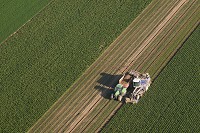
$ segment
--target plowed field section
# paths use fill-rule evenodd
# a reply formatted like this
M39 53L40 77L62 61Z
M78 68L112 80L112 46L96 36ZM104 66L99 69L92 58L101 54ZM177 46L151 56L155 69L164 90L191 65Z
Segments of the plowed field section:
M110 90L117 82L120 75L130 69L135 69L142 72L149 72L154 78L167 62L174 54L177 49L196 26L199 22L199 8L197 0L175 0L167 1L163 0L159 1L155 0L145 9L137 19L130 24L130 25L90 67L74 85L48 110L45 114L28 132L94 132L99 130L112 115L122 104L118 102L108 100Z

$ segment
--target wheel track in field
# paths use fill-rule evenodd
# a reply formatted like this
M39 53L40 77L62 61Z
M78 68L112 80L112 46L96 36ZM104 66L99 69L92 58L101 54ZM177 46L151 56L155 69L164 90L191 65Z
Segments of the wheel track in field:
M78 118L76 117L74 117L71 119L75 118L75 120L70 122L72 122L71 129L72 132L78 125L76 124L79 123L84 119L87 114L88 116L88 111L89 109L91 112L94 106L95 108L96 103L100 102L103 98L99 95L98 94L99 92L98 91L94 91L94 89L93 89L90 94L91 96L91 93L94 97L98 97L97 100L90 103L89 102L91 100L88 100L88 103L87 103L85 107L88 107L89 106L88 110L86 110L88 109L83 110L81 115L82 116L78 115L77 114ZM111 58L109 58L108 54L109 56L109 50L107 50L106 52L105 50L105 54L107 51L106 58L110 59L111 62L113 56L115 56L115 54L111 54L114 55L109 57ZM111 50L115 50L113 49L118 46L114 45L111 45ZM67 127L67 129L62 125L60 129L66 129L66 130L70 131ZM124 38L120 36L121 37L118 37L117 41L121 42L119 40ZM65 109L63 107L63 109L60 113L60 114L64 113ZM98 76L95 76L95 79L91 82L94 82ZM70 97L67 97L67 98L63 96L64 97L60 97L64 99L65 98L66 98L66 99ZM41 124L46 124L44 120ZM44 130L42 131L46 132L49 130ZM112 70L115 70L115 68L112 68ZM77 84L78 87L78 84L79 83L75 83L75 85ZM118 49L122 46L121 44ZM127 32L128 31L124 32L123 33L123 34ZM112 72L113 74L117 72ZM79 111L83 109L82 107ZM49 128L47 125L46 127L49 129ZM62 103L62 100L59 101ZM129 45L131 44L127 45L127 46L131 46ZM93 85L95 84L91 84L91 86ZM56 126L60 125L62 124L59 124ZM124 56L127 54L122 55ZM127 60L129 57L128 55ZM102 58L101 56L99 59ZM60 102L55 103L57 104ZM63 115L61 118L64 117ZM104 62L104 61L105 60L101 61ZM85 94L81 95L84 96L84 95ZM140 51L141 52L144 50ZM105 106L107 105L106 103ZM70 112L71 113L72 113L72 111ZM129 28L131 27L127 27ZM129 30L131 29L127 29ZM117 53L116 51L115 53ZM134 51L133 53L135 53ZM131 59L130 61L132 61ZM122 62L121 64L123 64ZM126 70L125 68L124 70ZM118 69L117 71L119 71ZM86 73L85 75L87 75ZM88 75L90 75L89 73ZM89 86L88 88L90 88ZM108 103L110 103L109 101ZM104 109L103 107L102 109ZM70 114L72 115L74 114L72 114ZM51 118L50 116L49 118ZM52 122L51 124L53 124ZM70 126L69 124L68 126ZM104 57L103 58L104 60Z

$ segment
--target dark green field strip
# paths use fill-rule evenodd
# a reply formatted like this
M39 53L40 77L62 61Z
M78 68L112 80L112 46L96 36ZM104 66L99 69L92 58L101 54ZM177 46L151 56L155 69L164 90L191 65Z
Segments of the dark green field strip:
M16 1L14 0L10 0L8 1L2 1L2 3L0 5L0 43L1 44L4 40L18 29L31 18L43 8L52 0L42 0L44 1L36 0L28 0L30 1L20 0Z
M5 98L0 102L7 102L3 106L4 110L1 121L2 125L1 130L11 132L9 129L9 125L15 125L14 131L18 132L20 125L24 125L20 129L22 131L32 124L51 106L54 102L82 73L115 38L149 2L145 1L135 2L131 1L121 2L97 2L93 1L89 3L86 1L59 1L54 1L35 17L18 31L10 38L5 42L1 44L0 60L1 64L0 68L1 74L2 98ZM78 61L81 65L77 65Z
M198 61L199 55L199 39L200 27L198 27L189 39L188 39L180 50L161 73L157 79L154 82L152 86L152 91L148 92L153 96L146 95L143 100L141 100L139 105L131 106L127 105L121 109L113 119L109 125L104 129L104 132L114 132L114 131L123 132L135 131L140 132L175 132L179 131L184 132L199 132L199 117L198 113L199 107L197 104L199 103L199 90L193 89L199 87L199 83L198 72L200 66ZM125 121L124 124L119 122ZM143 124L143 128L139 125ZM130 121L134 119L134 122ZM126 113L122 112L126 111ZM118 128L115 127L118 126Z

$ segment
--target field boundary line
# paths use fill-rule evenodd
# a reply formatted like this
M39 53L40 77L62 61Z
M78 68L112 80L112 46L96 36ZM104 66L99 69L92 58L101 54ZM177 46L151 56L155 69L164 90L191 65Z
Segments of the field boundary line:
M48 5L46 5L37 12L34 14L36 15L34 15L29 19L22 25L18 28L16 29L18 30L16 30L6 38L0 43L0 46L7 42L7 40L8 40L17 33L27 24L33 20L36 16L44 10L52 3L54 3L52 2L57 0L51 0L46 4Z

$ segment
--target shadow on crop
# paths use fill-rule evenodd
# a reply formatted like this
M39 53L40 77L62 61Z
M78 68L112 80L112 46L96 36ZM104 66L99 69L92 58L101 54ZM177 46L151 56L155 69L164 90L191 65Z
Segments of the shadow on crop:
M122 76L123 75L114 75L106 73L101 73L100 76L101 74L101 78L97 81L98 85L94 87L96 88L95 89L101 92L101 96L102 96L107 99L110 99L110 96L113 91L114 86L115 87L119 80Z

